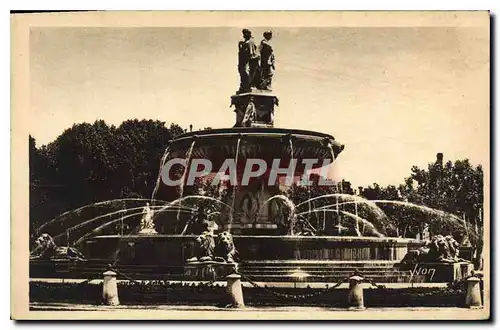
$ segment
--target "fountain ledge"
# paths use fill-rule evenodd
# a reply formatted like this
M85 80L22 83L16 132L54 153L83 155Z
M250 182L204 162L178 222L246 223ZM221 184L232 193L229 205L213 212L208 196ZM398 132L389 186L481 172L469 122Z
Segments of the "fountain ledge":
M413 243L417 244L422 242L418 240L406 238L384 237L380 238L376 237L340 236L290 236L292 235L284 236L262 235L233 235L234 237L246 239L278 239L290 241L319 241L323 240L325 241L348 242L373 242L384 243L382 242L391 243ZM142 239L146 238L151 239L180 238L191 239L195 239L198 235L176 235L156 234L152 235L144 234L139 234L135 235L128 235L124 236L118 235L101 235L90 238L89 240L100 239L121 239L125 240L132 239Z

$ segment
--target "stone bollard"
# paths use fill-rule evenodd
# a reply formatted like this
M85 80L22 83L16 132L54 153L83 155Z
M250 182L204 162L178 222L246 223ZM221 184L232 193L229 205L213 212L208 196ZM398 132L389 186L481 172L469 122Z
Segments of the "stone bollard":
M482 307L481 294L480 285L480 281L481 281L478 277L472 276L467 279L467 290L465 304L468 307L472 309L477 309Z
M103 273L104 278L103 285L103 294L102 296L103 300L103 304L115 306L120 304L119 303L118 291L117 286L116 273L110 270Z
M364 310L365 308L364 303L362 281L363 281L363 277L356 275L349 277L349 284L348 303L349 309L354 310Z
M226 277L227 285L226 289L229 296L231 300L231 306L237 308L245 307L244 302L241 282L241 275L234 273L227 276Z

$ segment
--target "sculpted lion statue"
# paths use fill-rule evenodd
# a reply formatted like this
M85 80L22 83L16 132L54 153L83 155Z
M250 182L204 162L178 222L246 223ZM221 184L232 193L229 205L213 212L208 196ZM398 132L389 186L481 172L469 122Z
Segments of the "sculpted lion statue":
M209 232L204 232L196 238L196 247L195 256L187 260L187 262L194 262L198 261L202 262L207 261L211 261L214 259L215 245L215 240L213 235Z
M429 259L435 262L448 263L452 263L456 262L451 255L449 241L447 238L441 235L435 235L431 241L428 256Z
M232 234L226 231L221 233L217 237L216 252L216 256L222 258L225 262L230 263L234 263L236 255L237 255L237 251L234 244Z
M234 262L237 252L234 245L232 235L228 232L222 232L216 236L209 232L205 232L196 238L196 249L195 256L186 260L189 262L197 262L216 261L232 263Z
M450 235L446 236L440 235L436 235L422 247L416 250L412 250L407 253L401 262L403 264L413 264L425 262L453 263L467 260L459 258L459 243Z
M53 238L49 234L45 233L38 237L35 241L35 247L30 255L30 260L69 260L86 261L86 260L83 254L75 248L71 247L61 247L57 246Z

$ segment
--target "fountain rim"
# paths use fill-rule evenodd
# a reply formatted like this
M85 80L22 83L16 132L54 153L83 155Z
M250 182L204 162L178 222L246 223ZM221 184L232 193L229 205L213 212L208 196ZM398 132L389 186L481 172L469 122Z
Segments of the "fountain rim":
M298 129L272 128L273 127L238 127L236 128L222 128L194 131L181 134L170 141L172 143L188 140L207 137L231 137L231 136L243 138L247 136L255 137L256 136L274 136L278 137L289 136L307 139L327 139L342 150L344 149L344 145L337 142L333 136L329 134L313 131Z
M422 243L421 240L410 238L388 237L373 237L343 236L298 236L276 235L236 235L234 233L232 237L254 239L280 239L296 241L307 241L328 240L338 242L367 242L390 243ZM194 239L200 235L160 234L136 234L132 235L101 235L90 237L85 241L91 241L95 239L121 239L125 240L130 239L155 239L178 238Z

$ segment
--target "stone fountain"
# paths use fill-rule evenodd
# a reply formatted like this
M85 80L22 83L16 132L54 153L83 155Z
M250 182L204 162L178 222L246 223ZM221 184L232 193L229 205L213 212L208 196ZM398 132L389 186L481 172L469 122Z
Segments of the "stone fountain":
M297 268L306 273L308 282L335 282L360 269L377 282L414 282L444 280L438 276L429 277L430 272L416 274L412 269L400 268L400 262L409 252L421 248L423 243L412 239L389 237L377 234L372 237L314 235L319 228L312 228L309 235L298 235L296 229L288 223L290 230L284 231L280 227L285 209L293 208L274 196L282 194L280 184L268 184L269 172L265 172L246 186L237 185L229 186L229 193L220 198L221 203L231 206L231 211L219 214L216 225L205 225L208 212L198 210L197 214L153 213L148 204L145 208L140 232L136 235L101 235L88 238L83 244L84 255L95 264L111 262L136 278L184 280L212 280L237 267L239 271L256 281L275 282L293 282ZM241 170L247 159L263 159L271 167L273 159L280 158L284 165L294 160L299 164L295 169L296 176L304 173L305 167L300 166L304 159L319 159L318 165L313 165L313 169L321 167L325 160L333 162L345 147L332 136L324 133L299 129L279 128L273 125L280 98L270 88L274 73L274 55L268 31L260 48L265 50L259 60L255 59L253 40L246 34L245 39L239 43L239 71L241 79L240 88L230 99L235 113L235 123L232 128L212 129L185 133L170 141L160 166L172 159L185 159L187 164L193 159L210 159L214 169L218 169L226 159L235 159L237 171L236 176L241 180ZM216 242L221 235L226 239L230 236L235 252L228 257L227 252L217 255ZM465 277L470 271L469 263L455 265L447 281ZM167 187L162 184L159 176L152 198L161 200ZM348 229L341 224L330 223L334 232ZM444 263L435 258L426 261L436 270L435 263ZM299 218L289 217L298 225L305 225ZM178 196L182 199L185 189L183 185ZM184 186L186 173L182 177ZM204 247L200 253L200 243Z

